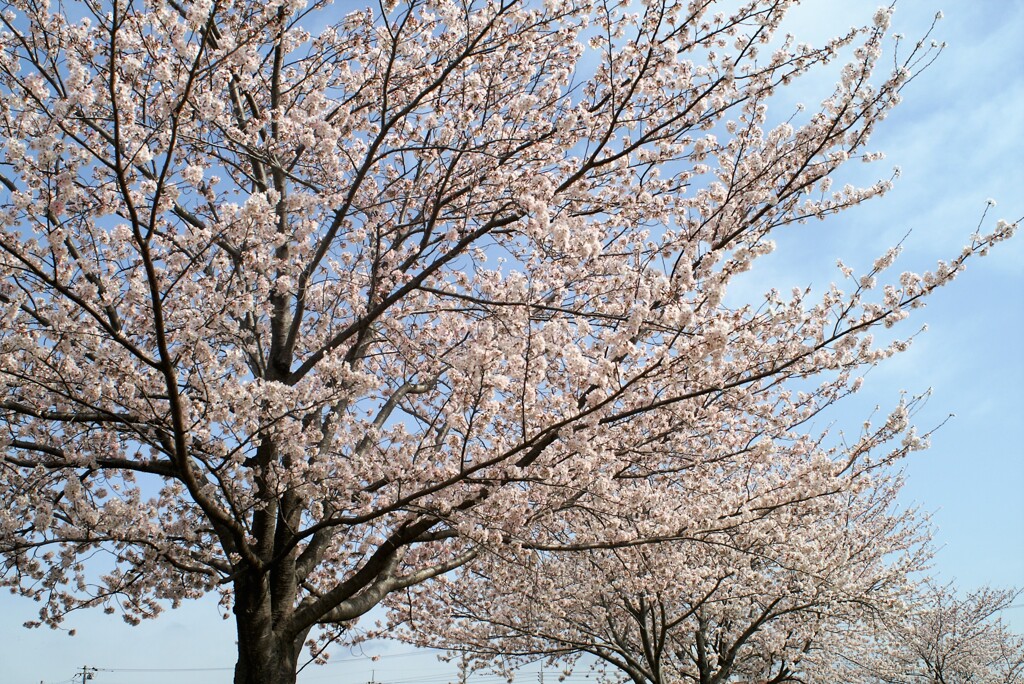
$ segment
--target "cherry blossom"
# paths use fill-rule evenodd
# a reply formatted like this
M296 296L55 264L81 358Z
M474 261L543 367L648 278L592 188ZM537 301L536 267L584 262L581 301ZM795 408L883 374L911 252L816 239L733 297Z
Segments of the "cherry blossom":
M801 426L857 387L861 371L905 348L907 341L875 343L872 329L895 324L990 246L1012 235L1017 224L1003 220L930 272L893 276L887 255L868 273L822 294L775 291L740 307L725 304L729 282L775 248L770 235L887 193L892 180L834 189L830 176L848 161L877 159L868 141L910 80L939 52L925 41L883 62L885 21L869 22L815 48L778 33L790 1L753 0L723 9L710 0L655 0L634 5L583 0L417 0L344 13L325 2L225 0L89 0L75 4L9 0L0 11L0 487L0 582L41 602L38 624L57 626L71 611L96 605L136 623L184 600L217 591L238 629L237 683L293 682L304 645L320 658L333 639L358 638L354 621L380 603L453 571L494 547L517 552L623 547L674 537L723 516L754 522L752 500L792 503L803 493L824 493L837 472L858 472L922 447L903 405L850 446L832 451ZM764 472L755 497L737 480L691 507L676 478L733 456ZM804 112L775 112L773 94L802 75L829 64L840 65L840 81ZM783 453L791 475L779 481L769 466Z
M841 678L801 678L848 650L850 627L899 613L914 587L909 575L925 569L927 530L908 512L896 512L893 503L901 482L881 472L859 470L822 479L829 487L812 495L786 463L796 466L804 459L774 453L770 471L780 491L803 493L787 501L759 502L761 492L750 492L750 507L759 513L737 520L720 512L721 492L736 477L763 485L772 478L742 457L715 467L695 469L685 486L687 508L700 509L696 501L705 498L706 519L676 539L648 545L570 553L529 553L510 556L505 549L497 549L455 575L422 586L420 600L390 599L393 622L386 631L418 644L446 649L459 656L462 668L492 668L506 673L542 658L565 672L592 662L613 681L625 678L637 684L734 682L847 681Z

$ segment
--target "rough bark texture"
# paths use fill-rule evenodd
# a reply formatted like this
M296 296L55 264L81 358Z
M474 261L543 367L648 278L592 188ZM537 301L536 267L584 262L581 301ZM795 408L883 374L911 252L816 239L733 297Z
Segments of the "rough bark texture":
M260 579L245 578L236 582L234 612L238 638L238 660L235 667L234 684L291 684L295 682L298 663L304 641L284 635L276 631L269 583Z

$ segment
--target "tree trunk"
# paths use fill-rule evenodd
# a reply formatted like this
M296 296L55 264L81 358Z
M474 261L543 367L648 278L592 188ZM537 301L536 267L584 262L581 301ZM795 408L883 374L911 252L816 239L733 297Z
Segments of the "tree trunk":
M274 619L268 584L264 578L236 580L234 609L237 631L238 660L235 667L234 684L294 684L303 640L290 639L274 631Z

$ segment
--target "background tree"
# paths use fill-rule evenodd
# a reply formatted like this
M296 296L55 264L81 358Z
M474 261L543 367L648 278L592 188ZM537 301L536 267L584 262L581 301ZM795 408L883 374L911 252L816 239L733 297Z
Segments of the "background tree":
M614 680L625 677L636 684L837 681L844 679L806 678L805 658L815 664L846 654L850 627L898 612L913 590L910 574L922 570L928 556L921 544L923 531L911 514L894 509L900 481L875 468L845 472L841 461L828 481L831 490L809 494L797 471L805 459L788 454L775 454L767 467L751 453L729 462L701 463L679 487L690 506L702 496L720 502L736 476L747 483L752 508L764 514L740 522L718 519L680 539L655 544L583 553L532 553L515 558L488 553L453 577L429 583L419 590L427 595L408 602L390 598L394 623L383 630L412 642L460 654L462 668L494 668L506 674L540 660L569 672L586 656ZM762 500L771 490L803 493L785 502Z
M879 619L857 626L869 637L860 641L859 648L849 647L826 662L818 662L813 670L818 677L842 676L847 681L869 684L1018 684L1024 681L1024 637L1011 631L999 615L1021 595L1020 590L999 590L986 587L966 594L958 593L953 586L923 583L916 594L902 610L883 615Z
M772 247L769 235L793 222L821 218L887 190L888 183L831 192L830 175L849 158L874 158L863 146L916 68L933 55L924 43L875 76L889 13L817 49L772 37L790 3L754 1L715 15L715 2L660 2L639 8L588 2L414 2L331 17L324 5L237 0L50 4L21 0L4 4L0 40L2 231L0 235L0 395L3 582L43 602L39 622L54 625L73 609L101 604L134 622L184 599L220 590L239 630L236 682L290 681L310 633L333 639L385 596L459 567L486 545L526 543L538 549L621 544L677 535L690 524L684 505L662 506L681 452L673 440L752 437L748 450L791 429L854 386L854 371L901 348L872 346L870 328L895 322L974 254L1013 232L1005 221L932 274L905 274L873 299L868 293L896 255L889 252L845 294L836 287L817 302L773 291L747 307L724 306L726 285ZM853 49L834 92L812 111L769 121L767 106L775 89L842 54ZM551 519L585 519L568 538L548 538ZM786 384L826 372L817 388Z

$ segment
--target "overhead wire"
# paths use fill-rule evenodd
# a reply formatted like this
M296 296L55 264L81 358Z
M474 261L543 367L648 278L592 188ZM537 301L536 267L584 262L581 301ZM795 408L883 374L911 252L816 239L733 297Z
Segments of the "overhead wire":
M95 668L99 671L108 672L145 673L180 672L204 672L233 671L235 667L183 667L149 668L103 667ZM355 655L339 658L330 658L324 665L341 664L364 661L375 662L380 660L419 656L429 656L432 651L408 651L410 652L390 653L371 655Z

